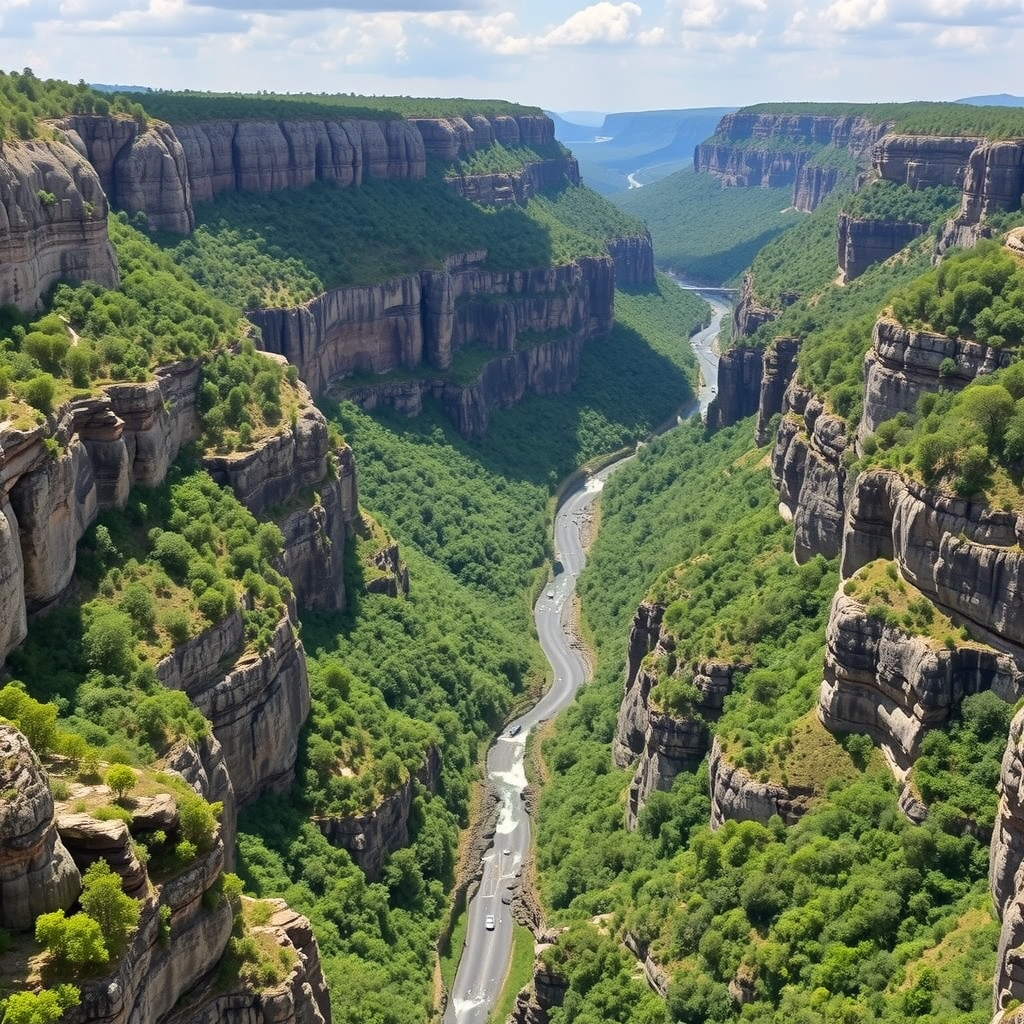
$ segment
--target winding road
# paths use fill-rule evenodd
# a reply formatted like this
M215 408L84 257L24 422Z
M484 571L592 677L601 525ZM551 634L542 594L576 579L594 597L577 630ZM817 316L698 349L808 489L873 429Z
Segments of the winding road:
M583 539L591 508L608 476L633 456L625 456L589 478L564 498L555 514L554 539L557 572L537 602L533 613L540 643L552 667L552 685L534 707L506 727L487 754L487 777L501 801L494 843L484 856L480 887L469 904L466 941L443 1020L444 1024L484 1024L501 992L510 960L513 935L511 897L521 881L523 863L530 851L530 823L522 798L527 783L523 760L526 737L532 727L552 717L573 699L576 689L588 679L588 669L569 624L573 591L584 563ZM713 348L723 316L730 310L720 293L696 289L713 306L712 324L689 339L701 363L702 388L684 415L703 413L714 396L718 357Z

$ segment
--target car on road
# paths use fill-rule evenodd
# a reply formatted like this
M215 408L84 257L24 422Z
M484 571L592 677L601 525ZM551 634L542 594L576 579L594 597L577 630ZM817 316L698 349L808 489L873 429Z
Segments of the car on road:
M507 856L511 856L512 850L509 848L504 848L503 851L503 855Z
M521 731L522 727L520 724L515 724L510 727L507 731L506 735L510 737L514 737Z
M495 916L491 914L486 915L484 924L486 930L493 931L495 928Z
M553 590L551 590L547 592L547 597L552 600L555 596L555 594Z

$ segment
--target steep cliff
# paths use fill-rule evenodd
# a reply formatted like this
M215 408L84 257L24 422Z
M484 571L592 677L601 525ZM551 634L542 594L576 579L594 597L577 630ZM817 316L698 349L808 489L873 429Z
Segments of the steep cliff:
M902 771L910 769L926 730L944 723L966 695L990 689L1011 702L1024 692L1024 679L1011 658L981 644L963 641L951 634L948 640L912 633L869 612L864 604L840 590L832 602L826 634L826 655L818 708L821 721L832 731L868 732L884 746L892 762Z
M841 549L846 496L847 473L842 460L849 443L844 419L825 412L821 403L793 379L786 391L783 403L783 417L776 437L771 459L772 478L779 493L780 514L794 522L794 556L800 564L819 553L828 558L836 556Z
M867 219L856 218L845 212L840 212L838 226L838 264L844 280L848 281L857 277L876 262L882 262L901 250L914 239L925 233L928 227L926 223L897 220Z
M653 248L650 233L646 231L641 235L619 236L609 242L609 248L615 267L615 277L616 285L644 285L653 284L655 280L655 272Z
M762 355L763 362L755 428L755 443L760 446L773 439L768 426L773 417L783 411L786 392L793 379L800 342L796 337L779 337L774 340L770 347L764 349Z
M981 140L977 138L910 135L893 133L886 135L875 144L872 151L872 165L879 178L907 185L915 190L940 185L962 188L970 156Z
M723 751L717 735L712 742L708 764L711 799L711 828L716 829L729 820L742 821L750 820L766 824L772 816L778 815L785 824L794 824L809 807L813 792L810 788L784 785L778 783L755 780L747 769L732 764Z
M419 131L426 154L449 163L496 142L508 146L536 147L549 145L555 141L553 121L544 114L490 115L475 114L464 117L427 118L412 117L408 121Z
M714 427L727 427L758 410L762 380L763 360L763 349L752 347L737 347L721 354L718 366L718 391L708 415L708 424Z
M46 290L61 280L77 282L91 280L110 288L118 284L117 262L107 234L107 200L96 172L72 147L58 142L5 142L0 145L0 305L11 304L26 312L37 309Z
M957 338L951 339L939 333L912 330L887 317L880 317L874 325L871 348L864 358L864 406L857 437L859 444L883 422L902 412L913 412L921 394L941 389L959 391L978 376L1009 365L1017 354L1011 349L990 347L978 342Z
M567 185L578 186L581 182L577 160L568 156L527 163L519 171L488 174L469 174L457 173L446 176L445 183L462 197L472 202L499 207L515 205L525 205L530 198L543 191Z
M285 614L276 627L270 647L265 652L245 651L241 616L238 612L179 647L155 666L158 680L166 687L184 690L212 724L213 732L222 747L239 806L243 806L265 792L283 792L293 780L299 732L309 713L310 699L305 656L301 642L296 638L292 614Z
M844 526L841 572L844 579L876 557L896 560L901 576L916 587L957 624L966 624L974 637L1018 659L1024 649L1024 562L1019 543L1024 534L1019 513L986 508L971 502L941 495L892 471L874 470L863 473L856 479Z
M25 737L12 726L0 723L0 877L0 929L19 930L29 929L40 914L71 907L77 901L81 888L80 872L58 835L48 776Z
M779 317L780 310L765 305L756 298L754 292L752 275L748 273L743 276L739 297L733 308L732 317L731 338L736 339L751 337L761 325L771 322Z
M767 187L794 186L794 207L808 211L813 210L837 184L840 177L836 168L816 165L813 158L823 146L846 152L858 162L866 163L871 147L884 133L885 128L859 116L836 116L754 113L740 111L723 117L711 139L697 146L694 152L694 169L699 173L708 173L720 178L725 185L741 187Z

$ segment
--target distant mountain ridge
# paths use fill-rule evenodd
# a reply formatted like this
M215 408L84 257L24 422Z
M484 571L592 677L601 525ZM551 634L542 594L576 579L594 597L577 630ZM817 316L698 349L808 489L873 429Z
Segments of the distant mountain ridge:
M1024 106L1024 96L1018 96L1006 93L986 95L973 96L959 99L954 102L965 104L983 106L1014 106L1012 107Z

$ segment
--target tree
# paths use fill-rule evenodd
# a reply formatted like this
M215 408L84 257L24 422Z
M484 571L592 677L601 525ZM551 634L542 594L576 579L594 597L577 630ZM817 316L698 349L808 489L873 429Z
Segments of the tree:
M122 890L120 876L113 872L105 860L100 859L91 865L83 877L83 889L80 901L83 911L98 923L112 951L121 951L130 931L137 926L142 902L126 895Z
M1004 431L1014 412L1014 401L1008 390L1001 384L995 384L970 387L962 396L960 406L966 417L980 428L985 436L990 451L996 452L1001 451Z
M36 922L35 939L42 945L58 960L65 962L75 968L102 967L109 962L109 954L99 922L87 913L79 913L67 918L63 909L39 916Z
M117 800L123 800L127 794L135 785L137 780L134 772L129 766L122 764L112 764L105 775L106 785L113 791Z
M65 1010L77 1005L80 1001L80 991L71 984L62 984L53 989L45 990L38 993L20 992L10 995L7 1000L2 1024L53 1024L60 1019Z

